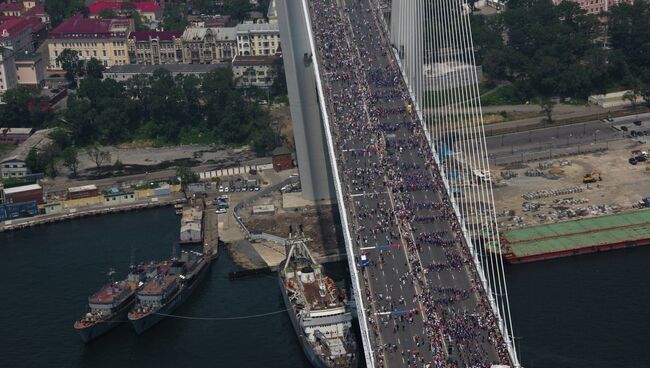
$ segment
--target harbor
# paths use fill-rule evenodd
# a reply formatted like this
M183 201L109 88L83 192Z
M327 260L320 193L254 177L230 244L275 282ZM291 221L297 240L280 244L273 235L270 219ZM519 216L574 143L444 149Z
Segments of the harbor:
M189 365L196 366L212 364L216 361L223 367L256 366L299 368L309 367L286 312L257 318L231 319L237 317L281 311L285 309L276 274L268 273L230 280L228 273L241 270L226 253L221 254L200 287L175 313L180 316L224 318L222 320L202 321L168 318L142 336L137 336L126 322L95 342L84 344L71 327L72 320L85 311L86 297L106 281L105 271L113 267L125 273L132 249L139 260L160 260L169 258L172 246L177 243L180 223L171 206L140 211L85 218L14 232L0 233L0 243L5 256L12 261L0 270L0 277L8 278L20 274L4 291L11 302L0 317L0 327L13 333L0 335L0 352L7 367L124 367ZM650 261L650 247L640 247L625 251L532 263L524 267L507 267L508 281L515 306L513 317L518 326L517 335L525 366L549 367L560 358L561 366L586 366L598 368L626 365L637 366L639 361L650 361L644 345L646 331L643 305L650 303L650 296L636 291L643 290L649 274L646 266ZM328 274L343 288L349 289L345 263L329 263L325 265ZM611 345L611 333L623 331L619 343ZM45 313L41 307L43 298L54 301ZM184 346L182 354L175 348L161 350L161 346ZM65 260L65 266L59 266L52 260Z

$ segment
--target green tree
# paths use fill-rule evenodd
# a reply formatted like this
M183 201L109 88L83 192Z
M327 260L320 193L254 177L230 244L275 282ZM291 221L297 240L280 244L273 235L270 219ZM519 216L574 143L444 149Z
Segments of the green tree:
M32 148L28 153L25 160L26 165L32 173L41 173L45 171L45 164L39 156L39 154L36 148Z
M97 59L93 57L88 61L85 63L86 75L91 78L100 79L104 78L103 77L103 72L105 69L104 65Z
M225 14L231 15L235 20L240 21L245 20L248 14L252 10L252 6L249 0L224 0L224 10Z
M541 103L540 106L542 110L542 111L546 116L546 120L549 124L553 122L552 115L555 104L556 103L549 99L547 99Z
M62 156L63 165L67 168L72 172L72 176L75 177L78 175L79 162L78 157L78 148L71 146L66 148L62 151L61 158Z
M98 15L100 18L107 19L113 19L118 18L118 14L112 9L104 9L100 11Z
M184 185L197 182L199 181L199 175L196 173L192 171L190 167L184 164L182 164L176 167L176 177L180 178L183 184Z
M44 7L50 18L51 23L52 27L56 27L67 18L78 12L87 13L87 8L86 8L84 0L46 0L44 3Z
M168 3L165 7L162 24L162 28L168 31L183 31L187 26L189 24L185 18L183 11L183 6L179 4L172 3Z
M76 81L76 77L80 74L83 66L83 62L79 58L78 51L69 49L64 49L61 53L57 58L59 64L65 72L65 76L68 81L72 83Z

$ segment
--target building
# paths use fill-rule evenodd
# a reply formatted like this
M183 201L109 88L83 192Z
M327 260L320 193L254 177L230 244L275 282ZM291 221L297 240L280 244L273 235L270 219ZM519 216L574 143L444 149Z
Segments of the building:
M0 14L7 16L18 17L22 15L26 10L25 5L21 2L5 2L0 4Z
M237 86L242 87L253 87L267 88L273 85L275 77L275 64L279 57L275 56L248 56L236 55L232 62L233 75L236 81Z
M33 128L0 128L0 144L20 144L27 140L31 134Z
M96 1L88 6L88 14L89 18L99 18L101 12L106 11L112 11L116 14L120 16L126 14L122 10L123 6L123 2L105 1Z
M127 44L129 60L131 64L157 65L162 64L175 64L183 62L182 32L164 31L146 31L142 32L130 32Z
M193 27L205 28L226 27L234 26L230 15L188 15L187 20L191 25Z
M132 203L136 201L135 194L134 192L124 192L116 188L112 188L110 192L104 194L104 205L109 206L120 205L125 204Z
M279 147L272 151L272 160L273 166L276 171L281 171L293 168L294 167L293 162L292 151L283 145L282 147Z
M8 188L4 188L4 196L5 204L15 204L29 202L34 201L38 204L43 204L44 200L43 189L39 184L32 184L23 186Z
M222 63L220 64L176 64L154 65L121 65L111 67L104 71L103 75L104 79L113 79L117 81L126 81L137 75L153 75L155 70L162 69L169 71L173 76L180 75L190 75L201 76L217 69L228 67L228 64Z
M588 97L588 102L594 105L596 105L602 108L608 108L617 107L628 106L632 103L630 101L625 99L625 95L629 93L634 93L630 90L624 90L622 91L618 91L605 94L592 95Z
M17 71L17 80L19 85L32 88L39 89L44 85L45 75L45 62L44 62L41 54L37 52L25 52L15 54L15 64Z
M61 66L56 58L66 49L77 51L80 59L85 60L95 58L101 61L105 67L110 67L116 65L123 65L129 63L127 44L128 34L133 31L134 26L132 19L92 19L84 18L79 14L68 19L49 33L48 41L49 69L60 70Z
M203 213L204 212L197 208L185 208L182 212L180 235L180 243L191 243L202 242L203 238L202 225Z
M621 3L625 3L632 4L635 0L571 0L576 3L589 14L598 14L609 11L610 7L617 5ZM559 5L563 0L552 0L554 5Z
M236 29L233 27L219 27L211 28L189 27L184 30L182 37L183 51L183 62L187 64L203 64L218 63L232 60L237 53Z
M23 15L24 17L33 18L38 18L44 24L49 24L50 22L50 18L43 5L36 5L26 10Z
M32 40L32 23L30 20L18 18L12 18L5 21L0 24L0 46L10 48L16 52L27 51L34 51L34 44ZM39 23L41 21L35 20Z
M21 178L29 176L31 172L26 164L26 159L31 149L42 150L48 147L52 141L48 136L53 129L44 129L38 131L33 134L11 152L4 159L0 160L0 178Z
M96 185L92 184L93 185L89 185L73 187L68 188L68 199L70 200L94 197L99 195L99 191Z
M4 47L0 46L0 103L4 103L2 97L7 90L11 89L16 87L18 83L17 76L14 53L11 49Z
M237 46L238 54L246 56L253 55L275 55L276 51L280 46L280 32L278 23L244 23L236 26Z
M162 12L161 7L154 2L148 1L150 2L138 2L133 4L136 10L145 21L152 22L162 20Z

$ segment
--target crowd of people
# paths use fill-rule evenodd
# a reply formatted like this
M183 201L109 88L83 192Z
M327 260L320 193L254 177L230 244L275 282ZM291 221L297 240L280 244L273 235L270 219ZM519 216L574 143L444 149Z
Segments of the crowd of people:
M355 244L370 261L362 269L365 314L373 343L376 365L382 368L389 361L402 360L407 367L489 367L493 364L509 364L510 358L494 314L487 300L474 264L421 124L416 114L409 107L412 102L393 55L378 13L369 0L310 0L311 18L331 131L335 144L335 153L350 216ZM458 287L453 275L463 275L466 285ZM397 336L406 331L411 331L408 341L400 341ZM387 279L386 274L394 275L395 282L380 284Z

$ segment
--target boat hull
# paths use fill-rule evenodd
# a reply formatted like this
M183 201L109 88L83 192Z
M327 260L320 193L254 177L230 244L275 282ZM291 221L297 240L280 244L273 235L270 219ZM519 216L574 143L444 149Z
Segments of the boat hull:
M198 286L205 277L213 261L209 260L203 268L196 276L193 282L184 287L174 296L158 310L136 319L130 319L135 331L138 335L143 333L154 326L168 315L172 313L181 305L186 301L191 294Z
M329 368L320 356L313 349L302 329L298 320L291 306L283 280L278 272L278 279L284 302L288 314L292 323L292 325L300 343L301 348L312 366L318 368Z
M98 322L86 327L75 327L84 343L88 343L108 332L122 323L126 322L128 313L135 302L135 298L133 298L131 302L130 302L118 311L114 313L112 317L106 320Z

